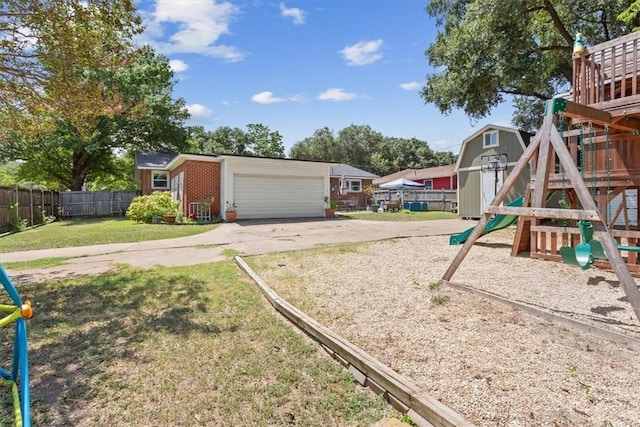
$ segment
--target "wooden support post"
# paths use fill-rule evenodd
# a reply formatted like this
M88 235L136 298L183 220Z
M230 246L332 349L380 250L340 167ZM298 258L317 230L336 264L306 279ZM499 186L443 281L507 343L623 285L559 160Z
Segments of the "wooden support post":
M604 222L599 216L591 220L594 226L594 232L598 237L609 259L611 266L616 273L623 289L636 316L640 321L640 292L622 257L615 241L606 226L606 218ZM597 207L575 164L571 160L570 154L556 129L552 126L550 134L550 141L553 146L579 200L585 210L597 212ZM547 120L548 116L544 119Z
M554 126L552 114L547 114L540 130L534 137L491 204L487 208L479 221L443 276L443 280L449 281L483 231L491 215L499 213L536 218L565 218L591 220L594 230L609 258L610 265L617 275L623 289L636 316L640 321L640 293L617 247L617 243L607 229L606 218L603 220L589 189L585 183L562 138ZM545 207L549 170L549 156L554 151L583 210L551 209ZM528 162L536 155L538 161L533 191L533 199L530 207L517 208L500 206L506 195L526 168ZM597 115L600 110L592 111L588 110L589 114ZM546 252L546 240L543 248Z
M517 223L517 227L512 248L511 256L516 256L530 248L531 244L531 217L521 216ZM530 185L527 185L524 196L522 206L525 207L529 207L531 202L531 193L532 193Z
M541 135L551 126L553 126L552 120L552 116L547 116L542 128L532 139L529 145L520 158L498 192L490 206L500 205L521 174L525 171L529 161L538 150L541 139ZM469 237L465 242L441 279L449 281L453 276L455 272L468 253L475 242L480 236L491 215L490 213L484 213Z
M545 206L546 194L549 178L549 170L550 159L553 157L551 147L548 138L543 138L539 145L538 166L535 177L535 186L532 201L532 207L539 207L541 208Z

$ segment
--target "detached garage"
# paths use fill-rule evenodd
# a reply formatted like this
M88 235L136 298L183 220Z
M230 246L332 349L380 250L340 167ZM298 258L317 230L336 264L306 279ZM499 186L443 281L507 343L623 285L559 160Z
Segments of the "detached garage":
M329 163L283 159L274 159L233 156L221 156L222 166L222 198L224 205L236 203L237 219L287 218L320 217L324 215L324 198L329 195Z
M248 175L236 174L234 178L233 200L237 205L238 219L275 218L318 217L322 216L324 211L323 197L324 181L323 177L288 176Z
M180 202L180 208L185 216L191 216L193 212L197 213L204 203L211 215L222 215L225 220L227 207L235 205L236 219L297 218L324 217L325 199L330 196L330 163L289 159L226 155L177 154L170 153L136 152L136 176L141 184L143 195L157 190L171 191L174 198Z

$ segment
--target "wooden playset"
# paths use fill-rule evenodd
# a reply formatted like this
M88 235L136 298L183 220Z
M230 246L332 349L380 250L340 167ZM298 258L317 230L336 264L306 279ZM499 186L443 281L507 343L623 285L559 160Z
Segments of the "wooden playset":
M637 218L631 217L627 197L634 194L637 200L640 187L640 90L638 78L640 67L640 33L635 33L586 49L576 49L573 58L573 87L569 97L560 97L547 101L543 124L470 235L444 275L442 280L450 280L475 241L482 235L486 225L493 215L513 215L519 218L511 255L529 251L531 258L560 261L584 268L597 266L614 270L636 315L640 320L640 293L632 275L640 272L640 234ZM502 206L505 197L516 181L528 169L531 177L521 206Z

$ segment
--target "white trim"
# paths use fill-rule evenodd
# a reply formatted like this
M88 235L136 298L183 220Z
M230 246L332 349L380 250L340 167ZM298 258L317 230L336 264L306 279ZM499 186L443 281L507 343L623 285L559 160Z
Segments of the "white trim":
M347 193L362 193L363 189L362 180L360 179L349 179L345 178L345 182L346 180L348 183ZM358 182L359 186L359 190L356 190L358 191L352 189L352 182Z
M151 189L154 190L170 190L171 186L170 181L170 172L165 170L152 170L151 173ZM163 187L156 186L154 176L156 174L162 174L166 176L166 181L167 185Z
M499 131L497 130L492 130L490 131L484 132L482 135L482 145L483 149L485 149L499 147ZM493 137L495 134L495 143ZM489 140L489 144L487 144L487 139Z
M423 181L424 189L427 190L433 190L433 179L426 179ZM427 180L430 184L429 188L427 188Z
M523 153L526 148L520 132L518 129L491 124L488 124L483 127L465 139L463 140L461 149L457 159L456 164L454 168L454 172L460 171L460 165L465 153L466 147L468 143L484 133L485 132L490 129L495 129L495 130L513 133L516 135L517 139L520 143Z
M458 170L458 174L460 172L479 171L481 170L481 166L473 166L465 168L461 168Z
M183 163L188 160L197 161L211 162L216 163L221 163L221 157L215 157L203 155L191 154L180 154L174 158L171 162L166 165L166 168L171 170L175 168Z

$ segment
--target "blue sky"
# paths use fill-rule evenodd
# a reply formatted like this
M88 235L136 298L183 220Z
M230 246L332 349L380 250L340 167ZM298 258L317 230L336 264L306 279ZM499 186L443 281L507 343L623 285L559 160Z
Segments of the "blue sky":
M138 0L137 5L147 27L139 42L151 44L156 50L169 58L177 80L174 96L184 98L192 115L189 125L199 124L210 130L223 126L244 128L249 123L261 123L282 134L287 154L292 145L325 126L336 132L350 125L367 125L386 136L424 139L433 150L459 152L461 141L489 122L509 127L512 110L510 103L506 103L484 120L473 123L459 110L445 117L433 105L425 104L419 93L427 73L434 72L423 53L435 38L436 26L425 11L427 0L300 0L296 1L244 0Z

